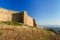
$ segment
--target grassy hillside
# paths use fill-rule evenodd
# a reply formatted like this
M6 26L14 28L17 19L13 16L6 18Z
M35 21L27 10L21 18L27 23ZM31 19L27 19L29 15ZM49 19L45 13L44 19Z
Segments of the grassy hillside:
M45 30L41 28L33 27L29 26L31 27L27 26L23 25L24 24L17 23L17 24L14 22L1 22L0 25L0 40L59 40L55 34L56 33L50 32L52 31ZM7 24L9 25L6 25Z

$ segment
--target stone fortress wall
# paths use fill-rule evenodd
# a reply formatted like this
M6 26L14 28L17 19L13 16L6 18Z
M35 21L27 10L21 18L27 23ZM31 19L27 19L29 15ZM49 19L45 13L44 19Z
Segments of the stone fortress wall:
M28 17L27 12L24 11L23 14L24 12L24 19L23 17L24 21L24 25L25 24L33 26L33 20L29 15Z
M0 21L8 21L9 20L10 21L11 19L11 15L7 13L11 13L7 11L2 9L1 7L0 12Z
M1 8L0 9L0 21L13 21L20 22L27 25L32 26L36 26L36 24L35 19L34 19L29 16L28 16L26 11L20 12L19 12L8 10Z

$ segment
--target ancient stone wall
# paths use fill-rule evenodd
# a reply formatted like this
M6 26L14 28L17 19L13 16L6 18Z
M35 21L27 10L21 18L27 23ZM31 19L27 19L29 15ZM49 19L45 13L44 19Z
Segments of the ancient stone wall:
M35 19L33 19L33 26L37 27L35 26L37 26Z
M0 13L0 21L11 21L12 17L11 19L12 15L10 14Z
M11 18L12 20L12 15L10 14L0 14L0 21L12 21Z
M34 19L29 16L28 16L26 11L24 11L23 13L22 11L23 17L23 23L28 25L31 26L36 26L36 24L35 19Z
M8 10L1 8L0 9L0 21L12 21L12 13L16 13L16 12Z
M0 9L0 21L15 21L20 22L27 25L32 26L36 26L36 24L35 19L34 19L29 16L28 16L26 11L20 12L22 13L18 12L10 11L11 10Z
M20 13L13 13L12 16L12 21L20 22L20 16L21 18Z
M32 18L28 16L27 19L27 24L31 26L33 26L33 19Z

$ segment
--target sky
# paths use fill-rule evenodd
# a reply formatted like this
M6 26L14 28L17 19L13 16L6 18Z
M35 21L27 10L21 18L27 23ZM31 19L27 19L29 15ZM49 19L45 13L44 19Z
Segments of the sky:
M60 0L0 0L0 7L5 8L11 10L20 11L21 12L25 10L26 12L27 10L28 15L35 19L37 24L40 25L60 25Z

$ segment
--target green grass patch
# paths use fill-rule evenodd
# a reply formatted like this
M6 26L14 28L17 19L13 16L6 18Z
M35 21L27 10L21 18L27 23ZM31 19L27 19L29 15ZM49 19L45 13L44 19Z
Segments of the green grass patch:
M0 22L0 24L5 24L9 25L20 26L18 25L22 26L23 24L22 23L11 21L13 22L7 21L3 22Z

